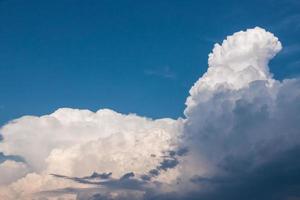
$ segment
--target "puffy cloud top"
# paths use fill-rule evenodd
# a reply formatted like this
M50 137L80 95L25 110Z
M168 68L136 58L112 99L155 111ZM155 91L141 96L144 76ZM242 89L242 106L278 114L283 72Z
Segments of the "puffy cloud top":
M213 51L209 55L208 63L209 65L207 72L198 80L190 90L190 95L187 99L186 103L187 107L184 113L188 115L190 109L203 99L204 102L210 95L206 92L215 91L219 87L234 89L239 89L246 86L250 83L256 80L268 80L269 85L273 83L272 76L269 71L268 64L269 60L275 56L280 51L282 47L277 37L261 28L257 27L256 28L238 32L228 37L221 43L223 45L215 44Z

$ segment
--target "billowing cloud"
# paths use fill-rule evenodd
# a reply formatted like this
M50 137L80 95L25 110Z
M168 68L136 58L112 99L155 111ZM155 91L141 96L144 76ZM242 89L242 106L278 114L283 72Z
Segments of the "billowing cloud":
M209 57L209 69L195 84L190 91L190 95L187 99L185 112L186 118L184 126L185 143L189 145L191 154L186 158L185 169L181 174L189 175L186 181L189 181L201 188L198 193L193 191L186 194L185 199L271 199L286 199L299 197L299 193L294 192L299 186L300 181L296 171L300 169L294 155L299 155L300 135L299 115L300 109L300 79L294 79L284 80L280 82L273 79L268 66L269 62L281 48L281 44L274 35L260 28L256 28L236 33L223 41L222 46L216 44L213 53ZM204 170L198 166L205 166Z
M300 199L300 192L300 165L296 158L300 155L300 79L274 80L267 63L282 49L281 43L273 34L261 28L256 28L238 32L224 40L222 44L216 44L208 60L208 70L193 86L186 101L185 118L152 120L132 114L123 115L108 109L99 110L95 113L87 110L67 109L60 109L49 115L39 117L27 116L14 120L0 129L4 139L0 144L0 150L6 155L18 156L19 160L7 160L0 164L0 178L6 185L0 186L0 199L31 199L35 198L62 199L198 199L206 200L263 199Z
M153 120L133 115L123 115L107 109L99 111L95 113L85 110L68 109L64 108L58 110L52 114L40 117L26 116L11 122L6 125L1 129L4 139L0 146L1 151L8 155L18 155L24 158L26 166L30 173L12 185L14 188L14 199L21 198L24 194L40 192L41 188L44 190L56 189L55 186L59 180L49 174L62 174L68 176L85 176L94 172L112 172L112 177L117 178L128 172L134 171L137 174L145 174L164 160L163 156L165 152L176 148L181 131L180 122L170 119L165 119ZM36 185L30 182L39 182L39 187L32 187L27 191L27 185Z

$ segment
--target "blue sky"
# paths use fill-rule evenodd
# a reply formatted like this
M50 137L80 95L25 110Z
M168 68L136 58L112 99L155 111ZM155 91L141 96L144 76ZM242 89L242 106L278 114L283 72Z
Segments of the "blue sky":
M83 108L95 111L101 108L110 108L123 113L132 112L153 118L182 116L182 112L189 88L207 70L207 56L215 42L221 42L225 36L237 31L256 26L260 26L274 33L282 42L284 49L270 64L272 71L277 79L296 77L300 72L300 4L299 0L271 1L197 1L189 0L185 1L167 0L154 1L96 0L81 1L73 0L42 1L34 0L1 0L0 8L0 124L23 115L40 115L52 112L61 107Z

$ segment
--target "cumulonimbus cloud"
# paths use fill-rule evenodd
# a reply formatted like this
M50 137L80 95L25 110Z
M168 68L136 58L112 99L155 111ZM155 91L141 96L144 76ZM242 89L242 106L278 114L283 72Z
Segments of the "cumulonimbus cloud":
M187 99L184 119L164 119L154 120L131 114L125 115L106 109L95 112L66 108L60 109L51 114L39 117L33 116L25 116L10 122L0 129L4 139L0 144L0 150L7 156L17 155L21 159L7 160L0 164L0 190L0 199L37 199L41 198L58 199L190 199L231 199L286 199L299 198L300 178L300 164L296 159L300 152L300 79L289 79L278 81L274 79L269 69L268 63L282 48L281 43L273 34L257 27L245 31L241 31L227 37L221 45L216 44L208 60L208 70L193 86Z

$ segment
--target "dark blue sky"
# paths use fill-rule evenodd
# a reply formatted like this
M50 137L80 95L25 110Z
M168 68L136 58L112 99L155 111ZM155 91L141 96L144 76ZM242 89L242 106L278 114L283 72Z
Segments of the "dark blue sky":
M1 0L0 8L0 124L23 115L40 115L50 113L60 107L84 108L95 111L101 108L110 108L123 113L133 113L154 118L182 116L185 101L190 87L207 68L207 57L215 42L220 42L228 35L240 30L260 26L272 32L279 37L285 48L270 64L275 77L279 79L298 76L300 71L300 1L296 0L279 1L275 0L240 1L158 0L147 1L135 0L56 0Z

